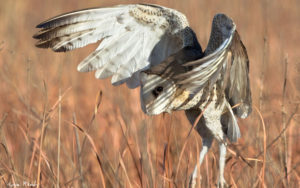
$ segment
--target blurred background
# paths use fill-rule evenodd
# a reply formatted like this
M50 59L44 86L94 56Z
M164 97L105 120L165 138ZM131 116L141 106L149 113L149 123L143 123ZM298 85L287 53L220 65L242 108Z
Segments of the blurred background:
M32 35L37 32L36 25L49 18L70 11L92 7L104 7L118 4L145 3L158 4L179 10L185 14L196 33L204 50L209 38L212 18L217 13L224 13L230 16L234 21L250 58L250 77L253 101L253 112L246 120L239 120L242 137L235 145L231 145L227 157L225 175L226 182L233 187L299 187L300 177L300 149L299 145L300 135L299 121L300 83L300 21L300 1L295 0L279 1L266 0L262 1L240 0L211 1L199 0L134 1L116 0L91 0L87 1L57 0L46 1L34 0L21 1L1 0L0 13L0 167L1 187L17 185L24 186L23 181L34 185L38 183L44 187L135 187L187 187L190 175L196 163L201 146L201 139L195 130L187 137L191 127L183 112L179 112L151 117L145 116L140 108L139 89L129 90L126 86L114 87L110 84L110 80L96 80L93 73L79 73L76 68L78 63L86 57L97 45L93 45L67 53L54 53L50 50L37 49ZM215 142L201 167L201 182L198 187L216 187L218 173L218 148Z

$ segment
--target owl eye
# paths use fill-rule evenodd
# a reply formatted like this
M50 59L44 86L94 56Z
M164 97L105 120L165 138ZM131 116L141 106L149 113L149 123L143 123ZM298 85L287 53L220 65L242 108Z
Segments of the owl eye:
M163 90L163 87L161 86L157 86L152 92L153 95L156 99Z

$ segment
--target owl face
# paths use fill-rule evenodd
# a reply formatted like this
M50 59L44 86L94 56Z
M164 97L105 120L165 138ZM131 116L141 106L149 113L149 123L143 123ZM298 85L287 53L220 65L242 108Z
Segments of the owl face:
M142 72L140 76L141 84L140 94L141 100L141 105L142 109L146 114L151 115L155 115L159 114L163 112L169 112L173 109L170 109L170 105L174 97L176 91L176 87L174 82L172 80L166 79L154 74L150 74L144 73Z

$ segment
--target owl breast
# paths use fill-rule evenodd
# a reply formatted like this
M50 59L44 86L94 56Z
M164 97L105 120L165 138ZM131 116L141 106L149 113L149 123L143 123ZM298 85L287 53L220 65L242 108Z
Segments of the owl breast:
M208 105L210 102L215 101L217 105L218 104L222 101L218 101L223 97L222 91L219 87L217 83L215 84L210 88L208 83L206 87L205 87L199 91L194 94L192 94L189 92L185 90L177 89L175 96L170 106L171 110L179 110L198 109L204 109L206 105Z

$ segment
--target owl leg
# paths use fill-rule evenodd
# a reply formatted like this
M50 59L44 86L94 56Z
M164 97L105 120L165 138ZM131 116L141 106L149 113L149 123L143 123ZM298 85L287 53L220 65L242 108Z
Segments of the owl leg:
M223 188L225 184L226 186L227 184L224 178L224 172L226 156L226 143L222 142L220 142L219 145L220 154L219 165L219 178L218 187Z
M207 129L209 129L211 133L214 137L219 143L220 154L219 165L219 174L218 187L224 188L223 187L227 185L226 184L224 177L224 172L226 156L226 136L222 129L221 118L222 113L225 106L224 102L218 105L217 109L216 107L217 101L213 101L208 105L203 114L203 115Z
M220 126L217 126L213 129L211 129L212 133L213 134L215 139L219 142L219 154L220 152L219 161L219 174L218 187L220 188L224 188L227 184L224 177L224 172L226 157L226 143L225 136L223 132L222 128L217 128ZM221 125L219 122L214 124L216 125L220 124L221 127Z
M218 187L223 188L227 185L225 180L224 177L224 172L226 157L226 143L225 136L222 130L222 128L217 128L220 126L217 126L213 129L211 129L212 133L213 134L215 139L219 142L219 154L220 152L219 161L219 174ZM215 123L215 125L220 124L221 126L221 123L217 122L219 123Z
M209 137L202 137L202 147L199 157L199 165L200 167L202 163L204 159L204 158L211 146L212 145L213 137L211 134ZM190 183L189 187L192 188L194 188L196 184L198 169L198 165L196 164L192 174L191 176Z

